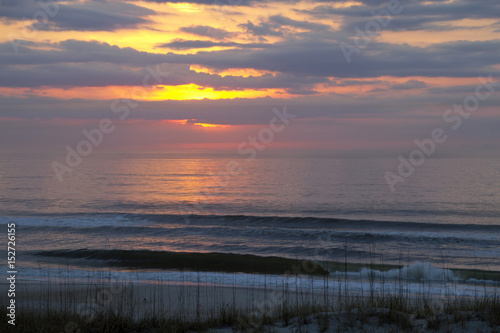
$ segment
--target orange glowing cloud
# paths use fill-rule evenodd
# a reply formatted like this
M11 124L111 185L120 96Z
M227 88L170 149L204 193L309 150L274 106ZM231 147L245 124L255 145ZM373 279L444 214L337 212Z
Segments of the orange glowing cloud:
M199 126L205 128L226 128L231 126L232 125L220 124L208 123L196 122L196 120L190 119L182 119L178 120L163 120L162 122L170 124L181 125L188 125Z
M266 74L271 74L275 75L279 72L273 72L269 71L250 68L231 68L224 70L218 70L198 65L191 65L189 69L199 73L217 74L222 77L227 76L233 76L248 77L252 76L255 77L262 76Z

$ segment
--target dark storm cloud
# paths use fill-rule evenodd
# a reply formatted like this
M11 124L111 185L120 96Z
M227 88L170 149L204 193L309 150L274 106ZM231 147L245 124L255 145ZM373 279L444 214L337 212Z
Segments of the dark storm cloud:
M62 4L55 2L39 2L49 4L49 10L43 10L38 2L27 0L20 1L4 1L0 3L0 17L17 20L22 20L34 18L38 20L30 27L35 30L50 30L61 31L65 30L82 31L111 31L123 28L133 28L140 24L149 23L147 16L157 14L149 9L131 4L118 2L96 1L90 1L66 4Z

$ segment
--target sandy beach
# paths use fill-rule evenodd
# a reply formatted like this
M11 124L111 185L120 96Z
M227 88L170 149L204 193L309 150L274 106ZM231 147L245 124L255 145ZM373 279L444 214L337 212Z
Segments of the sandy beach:
M23 327L24 313L41 317L67 314L71 312L70 320L58 322L59 332L84 332L86 325L95 325L94 321L102 321L103 317L113 313L117 315L113 320L127 320L131 322L151 322L148 328L137 330L133 324L122 332L177 332L179 322L186 325L179 331L239 332L252 331L287 332L496 332L500 329L500 304L499 300L467 299L456 300L443 298L407 298L403 295L382 295L357 297L353 294L341 295L337 291L297 290L292 286L287 290L268 287L260 288L250 288L199 283L112 283L108 282L88 283L20 282L17 287L16 296L18 330ZM175 326L172 321L155 328L155 322L167 319L175 321ZM2 292L8 285L1 284ZM108 332L107 328L95 332Z
M193 319L197 316L206 317L219 308L236 309L248 312L253 311L257 313L280 305L285 301L291 304L319 303L324 300L324 293L319 291L303 290L296 291L292 286L290 290L271 288L256 288L236 286L222 286L214 284L201 283L197 284L191 283L180 284L174 283L133 283L119 282L113 283L103 282L91 284L87 283L54 283L22 282L17 284L16 301L20 310L28 310L43 311L49 309L58 311L73 310L82 315L90 315L110 309L130 316L134 318L140 318L150 315L173 316L181 315L187 319ZM7 288L7 284L1 284L2 290ZM333 293L330 297L330 302L334 301Z

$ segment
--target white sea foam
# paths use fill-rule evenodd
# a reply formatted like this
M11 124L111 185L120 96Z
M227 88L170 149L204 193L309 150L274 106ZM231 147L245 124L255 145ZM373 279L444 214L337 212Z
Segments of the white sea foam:
M125 271L105 269L95 269L91 271L80 269L50 268L44 267L42 272L36 269L26 269L23 280L39 281L43 283L50 276L51 281L84 283L100 281L105 282L135 283L158 284L195 284L199 283L210 285L216 284L221 287L231 287L263 288L280 291L287 287L291 292L296 289L303 292L323 292L326 286L330 293L347 291L353 295L368 295L372 293L397 294L437 296L478 297L487 296L500 293L497 285L484 285L478 286L457 280L449 270L443 270L426 263L418 263L398 270L393 270L385 272L375 271L380 278L384 273L386 279L368 279L368 273L361 272L364 277L360 279L360 272L348 274L343 273L333 274L327 280L323 277L269 275L238 273L234 273L179 271ZM414 280L400 280L395 278L401 273L415 276ZM417 278L425 279L429 281L424 283ZM447 281L454 279L452 283Z
M409 266L405 266L399 269L392 269L388 271L381 271L367 268L363 268L360 273L361 276L365 278L375 278L395 279L393 280L402 279L413 281L454 281L458 279L452 271L448 269L440 268L436 267L430 263L426 262L426 263L417 262Z

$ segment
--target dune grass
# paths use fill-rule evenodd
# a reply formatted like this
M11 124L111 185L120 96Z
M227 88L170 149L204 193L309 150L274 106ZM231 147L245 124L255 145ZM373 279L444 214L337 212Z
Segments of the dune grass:
M360 272L364 267L384 272L404 265L386 265L382 262L362 264L344 262L331 262L315 263L305 260L212 253L177 253L157 251L85 250L44 251L37 254L50 257L100 260L110 267L173 269L179 270L180 281L176 284L166 281L150 281L148 299L153 304L144 311L144 304L137 304L137 299L145 285L128 281L112 281L110 274L100 271L82 282L84 298L76 299L69 267L66 281L56 281L48 274L41 285L41 292L37 297L18 309L15 329L4 320L0 321L0 332L53 332L58 333L111 332L129 333L152 332L208 332L221 328L229 328L235 332L275 332L277 328L285 328L290 332L338 332L371 330L375 327L383 332L450 332L455 329L500 332L500 294L488 293L485 284L469 285L477 290L474 297L458 296L452 292L436 295L428 292L431 281L416 282L403 276L397 281L387 282L383 276L360 276L360 282L370 286L368 291L351 291L347 272ZM246 289L233 285L224 285L218 281L207 282L199 272L197 282L188 282L182 270L222 272L235 276L241 272L260 273L259 283ZM496 280L497 272L482 272L475 270L454 270L461 277ZM410 292L410 283L422 283L421 292L417 294ZM283 281L278 285L271 282L270 274ZM396 289L386 288L387 283L398 284ZM6 310L3 306L0 315L6 318ZM478 323L484 326L469 326ZM313 270L303 270L312 266ZM489 290L500 290L496 287Z
M477 299L449 299L441 303L426 299L410 300L403 295L388 295L383 297L379 295L375 297L343 297L337 304L309 303L291 304L285 301L276 307L265 312L251 311L221 306L212 310L209 316L201 318L188 318L179 313L169 315L149 314L136 320L128 314L114 311L99 312L90 317L73 312L68 309L64 310L21 311L18 316L15 331L3 321L0 327L1 332L55 332L59 333L96 332L208 332L212 329L230 327L235 332L272 332L274 327L291 327L290 331L300 332L300 328L315 318L318 331L341 332L375 321L381 327L386 327L388 332L416 332L420 331L415 323L419 320L425 320L427 331L452 331L449 327L467 327L467 322L483 320L492 332L500 332L500 299L496 297ZM1 315L5 316L5 308Z
M180 293L175 295L161 288L171 286L157 281L154 296L160 301L153 310L142 313L134 309L133 296L139 292L139 285L122 282L124 286L116 288L123 298L120 303L108 303L99 299L105 294L92 294L92 290L110 290L109 284L89 278L86 302L82 308L71 295L72 291L63 284L54 284L48 276L39 300L34 300L31 307L18 310L15 329L3 320L0 325L0 332L54 332L58 333L109 332L206 332L223 327L230 328L235 332L273 332L276 327L289 327L291 332L342 332L359 329L365 325L374 325L388 332L422 332L421 322L425 321L426 331L452 331L454 327L466 328L471 321L481 321L492 332L500 332L500 295L492 294L475 297L460 297L453 295L442 297L425 294L413 295L408 292L407 281L401 281L402 286L397 293L371 289L367 294L350 291L346 280L339 280L338 288L334 290L327 288L329 276L307 278L296 275L296 279L314 280L323 280L325 288L314 293L305 285L300 290L296 285L284 284L277 290L266 283L247 290L245 295L233 296L232 303L220 296L223 288L235 290L235 286L223 286L215 282L208 285L200 280L187 290L181 285ZM246 297L245 307L237 307L234 297ZM213 298L208 304L201 301L203 289ZM98 302L105 305L90 312L85 310L91 308ZM256 294L260 291L265 293L262 302ZM192 297L197 301L191 304L186 301ZM6 318L6 310L3 306L1 315ZM310 328L311 321L315 323L314 330ZM170 302L177 305L172 309Z

